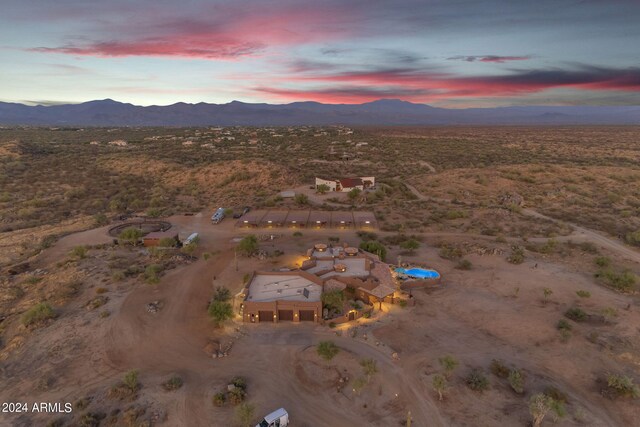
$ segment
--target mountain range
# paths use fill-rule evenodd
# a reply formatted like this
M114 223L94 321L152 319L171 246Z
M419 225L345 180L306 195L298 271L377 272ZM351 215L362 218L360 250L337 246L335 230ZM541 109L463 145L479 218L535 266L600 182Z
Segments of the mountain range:
M458 109L446 109L394 99L385 99L359 104L324 104L316 102L297 102L286 104L246 103L235 101L225 104L198 103L194 104L180 103L164 106L141 106L105 99L76 104L68 104L47 106L0 102L0 125L74 126L230 126L234 125L257 126L316 125L405 125L410 126L433 125L616 125L631 124L640 125L640 106L532 106Z

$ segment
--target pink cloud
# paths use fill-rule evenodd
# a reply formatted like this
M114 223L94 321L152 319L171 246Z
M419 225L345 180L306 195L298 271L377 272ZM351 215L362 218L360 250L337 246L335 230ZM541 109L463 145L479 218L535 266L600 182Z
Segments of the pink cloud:
M201 20L175 18L167 20L158 19L151 22L128 22L119 24L120 35L114 39L74 43L57 46L36 47L27 50L44 53L55 53L80 56L115 57L138 56L172 57L228 60L257 54L270 46L287 46L318 41L324 42L346 36L349 26L339 25L342 10L336 6L332 8L291 6L278 8L261 6L249 11L229 7ZM109 28L104 31L113 35L114 28Z

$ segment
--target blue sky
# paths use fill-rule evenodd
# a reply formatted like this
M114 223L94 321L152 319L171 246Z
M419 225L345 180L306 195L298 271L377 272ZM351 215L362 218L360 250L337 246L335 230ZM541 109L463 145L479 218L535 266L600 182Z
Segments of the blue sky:
M514 105L640 105L640 0L539 0L535 2L516 0L381 1L371 0L336 1L154 1L4 0L0 24L0 101L52 104L109 98L141 105L206 102L223 103L233 101L282 103L305 100L336 103L358 103L383 98L396 98L454 108Z

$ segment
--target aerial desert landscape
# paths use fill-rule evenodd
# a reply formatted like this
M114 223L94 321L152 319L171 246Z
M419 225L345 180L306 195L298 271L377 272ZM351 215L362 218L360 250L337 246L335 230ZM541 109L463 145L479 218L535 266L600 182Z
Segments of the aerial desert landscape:
M56 129L6 128L2 130L2 306L2 401L70 403L70 413L16 413L2 418L13 425L232 425L246 401L257 415L285 406L294 425L406 425L408 418L415 425L525 425L531 421L530 398L541 393L555 400L544 422L562 425L633 425L638 416L637 387L640 358L640 306L637 294L640 254L636 247L640 205L639 128L401 128L292 127L275 129ZM375 253L393 273L393 302L359 301L364 316L350 321L326 311L315 321L242 321L239 297L254 271L299 271L316 244L359 247ZM369 227L281 223L246 226L243 218L278 212L372 213L377 221ZM178 247L144 246L140 235L128 238L125 232L138 224L170 224L169 233L183 241L196 232L197 242ZM375 175L375 189L344 192L313 188L315 177ZM441 276L438 283L407 280L392 265L433 269ZM207 310L220 289L226 289L233 312L220 321ZM615 136L615 156L602 156L601 140ZM239 378L246 389L240 398L231 396L228 385ZM355 300L345 288L339 315L348 312ZM223 220L214 224L210 217L221 205L229 211ZM612 387L613 376L629 382L629 390ZM338 353L319 351L329 341ZM237 219L244 205L252 209Z

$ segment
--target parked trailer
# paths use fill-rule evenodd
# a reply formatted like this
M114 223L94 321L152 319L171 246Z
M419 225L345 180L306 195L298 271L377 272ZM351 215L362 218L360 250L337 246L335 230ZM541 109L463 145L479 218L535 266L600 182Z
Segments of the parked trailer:
M255 426L258 427L285 427L289 425L289 417L287 412L284 408L280 408L266 416L260 423Z
M221 207L222 208L218 208L214 214L212 215L211 219L214 224L216 224L220 222L224 219L225 215L225 209Z
M199 235L195 232L191 234L184 240L183 245L188 245L194 242L198 239Z

